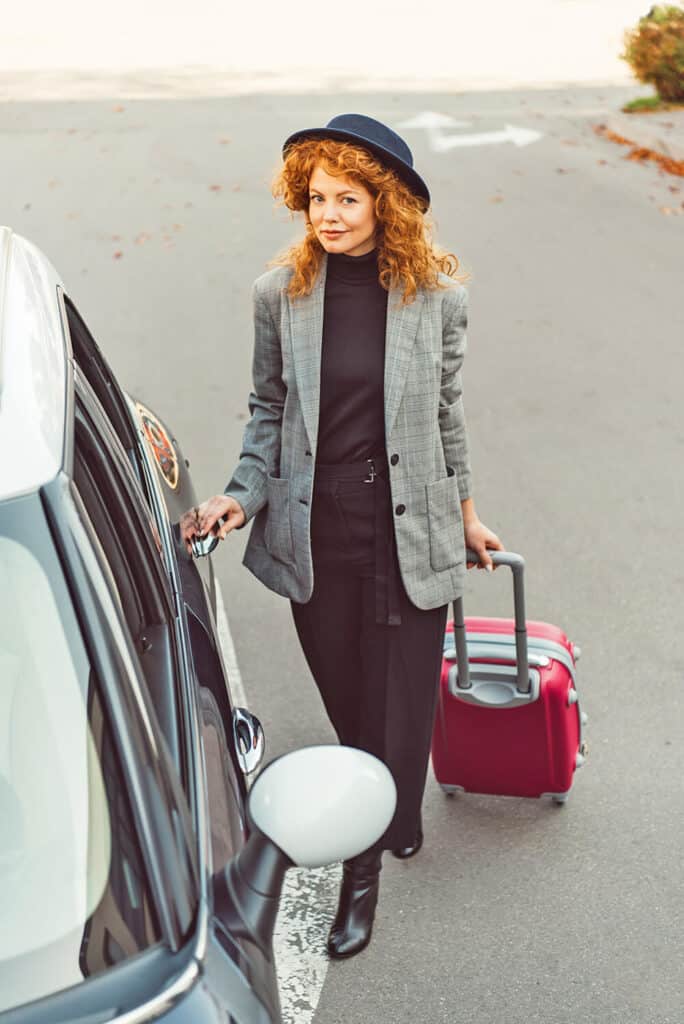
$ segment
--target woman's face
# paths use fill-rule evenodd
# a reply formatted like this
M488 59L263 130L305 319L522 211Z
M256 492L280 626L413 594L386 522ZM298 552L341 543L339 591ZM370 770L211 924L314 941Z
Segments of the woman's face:
M345 177L333 177L318 164L311 174L309 185L309 217L317 237L327 252L344 253L353 256L359 256L371 251L375 246L375 232L377 221L375 216L373 196L364 186Z

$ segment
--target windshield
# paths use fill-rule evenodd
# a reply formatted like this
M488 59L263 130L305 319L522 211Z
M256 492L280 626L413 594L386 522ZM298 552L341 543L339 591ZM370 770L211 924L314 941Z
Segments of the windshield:
M159 938L143 885L144 872L114 752L86 650L37 497L0 505L0 1011L67 987L123 959Z

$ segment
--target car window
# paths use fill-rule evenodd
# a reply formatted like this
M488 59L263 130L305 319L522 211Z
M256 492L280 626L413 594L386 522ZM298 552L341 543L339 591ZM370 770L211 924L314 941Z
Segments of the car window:
M163 567L162 557L136 498L117 462L113 445L118 443L114 438L102 436L77 392L74 440L73 480L103 552L102 564L109 576L138 655L164 736L181 779L186 783L188 767L180 739L177 703L178 668L173 630L174 614L169 582Z
M63 303L62 318L71 343L74 360L95 394L112 429L118 438L145 496L145 500L150 504L138 449L136 432L131 420L124 394L87 325L71 299L66 294L60 293Z
M89 432L96 438L100 461L106 462L107 472L116 478L116 485L137 524L142 542L154 547L164 571L159 581L170 600L169 568L165 563L165 556L156 519L145 489L134 472L120 440L107 417L98 398L86 377L77 369L74 375L77 413L76 426L79 427L79 416L87 420Z
M74 479L88 511L98 528L98 535L106 550L108 561L115 577L131 632L137 640L141 622L164 622L173 609L168 581L158 570L163 561L160 539L152 534L148 523L140 513L140 506L117 465L110 439L102 436L84 404L77 397L74 455ZM129 598L135 607L127 607Z
M140 640L142 629L148 617L141 593L135 582L133 567L129 562L132 552L126 552L125 546L129 530L122 523L121 507L115 500L113 502L97 477L97 466L94 459L87 457L81 447L77 445L74 464L74 482L94 525L106 557L106 565L110 572L124 617L134 639Z
M65 582L44 521L45 540L30 517L14 515L12 530L4 529L0 508L0 822L0 1011L58 991L99 973L161 942L161 933L125 783L96 674L88 656Z

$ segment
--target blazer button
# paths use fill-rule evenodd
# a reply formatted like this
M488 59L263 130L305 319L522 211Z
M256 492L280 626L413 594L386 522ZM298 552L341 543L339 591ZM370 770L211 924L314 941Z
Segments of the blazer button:
M398 463L399 459L399 455L395 453L391 455L390 461L392 465L396 465Z
M397 505L395 510L397 515L402 515L405 511L405 506L404 504L401 504Z
M306 450L305 453L306 456L311 456L312 454L310 450Z

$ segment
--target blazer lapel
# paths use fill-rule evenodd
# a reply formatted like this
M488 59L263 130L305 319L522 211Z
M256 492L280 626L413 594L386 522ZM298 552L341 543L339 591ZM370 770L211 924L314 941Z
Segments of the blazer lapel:
M293 300L287 295L290 323L292 352L298 388L300 405L312 451L315 451L317 440L320 399L320 378L325 282L327 271L327 254L325 254L319 273L310 294Z
M402 287L391 287L388 294L385 348L384 383L385 429L386 438L390 437L405 386L424 299L424 292L419 288L413 302L407 305L401 305Z
M325 254L318 276L310 294L293 300L288 296L288 302L292 350L302 414L313 451L317 442L320 401L320 379L325 283L327 272L327 254ZM385 436L390 436L403 393L424 299L423 290L419 289L413 302L408 305L401 305L402 287L391 287L388 296L385 342L384 383Z

